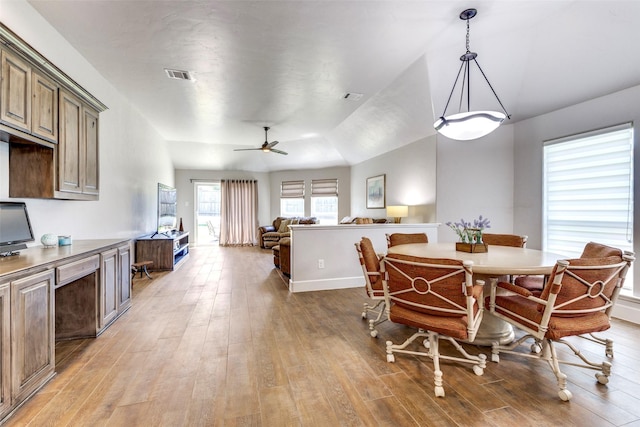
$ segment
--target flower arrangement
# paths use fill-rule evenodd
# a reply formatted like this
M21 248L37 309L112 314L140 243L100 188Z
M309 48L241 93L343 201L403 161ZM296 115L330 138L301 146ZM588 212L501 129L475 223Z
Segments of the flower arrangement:
M472 222L467 222L463 219L458 222L453 223L449 221L445 225L449 226L458 236L460 242L467 243L482 243L482 231L486 228L490 228L490 220L481 215Z

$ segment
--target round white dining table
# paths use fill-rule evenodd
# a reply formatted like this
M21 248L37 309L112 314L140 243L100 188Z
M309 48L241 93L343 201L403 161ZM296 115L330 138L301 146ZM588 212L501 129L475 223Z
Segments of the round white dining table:
M391 253L430 258L447 258L472 261L474 274L501 276L504 275L549 275L558 259L565 259L565 256L533 249L491 245L486 253L472 253L456 251L454 243L416 243L393 246L387 250Z
M533 249L491 245L485 253L472 253L456 251L454 243L415 243L413 244L405 244L389 247L388 253L427 258L447 258L473 262L472 268L474 280L484 280L486 288L484 294L488 297L490 281L500 279L510 275L550 275L557 261L568 257L552 253ZM506 322L493 316L489 312L485 311L482 323L474 341L477 345L491 345L495 340L501 344L506 344L513 341L515 335L512 326Z

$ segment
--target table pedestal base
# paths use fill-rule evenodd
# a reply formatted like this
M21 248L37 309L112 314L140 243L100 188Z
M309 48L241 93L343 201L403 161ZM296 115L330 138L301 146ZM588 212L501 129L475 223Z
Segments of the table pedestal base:
M494 316L485 310L482 321L475 338L473 344L484 346L491 346L493 342L497 342L501 345L509 344L514 340L515 334L512 325Z
M515 334L512 325L507 322L492 315L489 310L485 309L482 321L475 338L473 344L484 346L491 346L493 342L497 342L501 345L510 344L515 338ZM485 281L484 292L484 297L487 298L490 294L492 282L501 281L508 281L508 276L501 276L497 277L493 276L478 274L474 274L474 281L481 280Z

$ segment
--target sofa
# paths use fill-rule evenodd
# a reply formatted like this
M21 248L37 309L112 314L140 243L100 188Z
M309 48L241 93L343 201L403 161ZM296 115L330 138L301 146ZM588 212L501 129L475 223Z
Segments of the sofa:
M340 224L373 224L388 223L387 218L381 218L359 217L344 217L340 222Z
M258 240L260 248L270 249L279 243L281 238L290 237L290 231L288 227L290 225L300 225L317 224L318 222L317 217L277 217L270 225L258 227Z

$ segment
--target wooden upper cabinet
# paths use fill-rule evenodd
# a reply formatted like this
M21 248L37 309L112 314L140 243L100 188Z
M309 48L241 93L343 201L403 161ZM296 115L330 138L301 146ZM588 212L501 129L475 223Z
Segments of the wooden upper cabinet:
M99 177L98 112L82 102L81 100L64 89L59 90L59 134L58 155L58 192L82 194L85 199L95 199L99 192Z
M85 159L83 172L84 176L84 180L82 189L82 193L99 195L99 156L98 133L98 112L85 105L82 110L83 124L82 122L84 145L85 149L84 154Z
M82 183L81 172L85 166L85 150L81 142L81 138L83 134L82 127L82 105L80 100L70 93L64 90L60 90L59 127L58 162L58 191L82 193Z
M55 143L58 141L58 94L59 86L55 82L36 70L32 71L32 92L33 96L32 109L32 133L37 136Z
M0 109L0 119L11 126L27 132L31 132L31 112L32 70L30 65L18 57L2 49L1 58L2 68L2 81Z
M47 198L79 200L98 200L99 194L99 113L107 109L99 100L7 28L0 21L0 133L3 142L9 142L9 196L17 198Z

